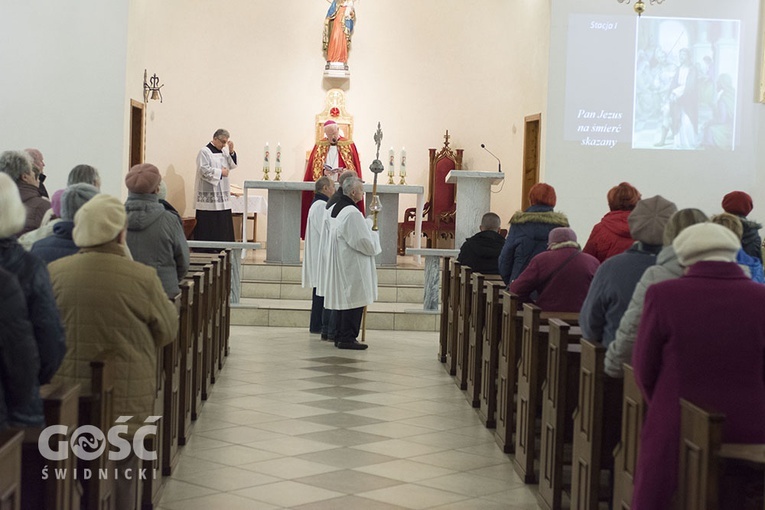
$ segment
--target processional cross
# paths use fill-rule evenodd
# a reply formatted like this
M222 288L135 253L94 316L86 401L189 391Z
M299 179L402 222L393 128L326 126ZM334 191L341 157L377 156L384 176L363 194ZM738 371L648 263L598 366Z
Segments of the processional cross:
M369 208L372 213L373 219L372 231L378 231L378 213L383 209L377 194L377 184L378 174L382 173L384 169L382 162L379 159L380 148L383 135L380 122L378 122L378 126L374 136L374 140L377 146L376 159L371 163L370 168L374 175L372 197L372 202Z

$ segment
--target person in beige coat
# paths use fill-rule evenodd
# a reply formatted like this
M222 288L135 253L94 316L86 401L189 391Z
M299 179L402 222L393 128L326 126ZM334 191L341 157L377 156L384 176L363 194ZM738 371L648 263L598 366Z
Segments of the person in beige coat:
M129 260L125 257L126 215L124 206L117 198L101 193L83 205L74 217L73 241L81 250L76 254L56 260L48 266L55 296L66 330L67 353L54 381L81 384L83 388L89 388L91 375L89 361L105 351L113 353L116 365L114 397L114 417L133 416L127 424L131 436L152 415L156 388L157 349L173 341L177 333L178 320L175 308L168 299L154 268ZM131 482L120 477L117 482L117 508L129 508L134 491ZM137 468L138 458L133 456L117 464L120 469Z

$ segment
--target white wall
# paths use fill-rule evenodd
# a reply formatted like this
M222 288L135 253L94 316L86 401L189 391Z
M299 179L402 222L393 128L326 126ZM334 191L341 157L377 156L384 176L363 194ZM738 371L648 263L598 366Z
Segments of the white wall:
M70 169L79 163L88 163L98 168L102 174L103 191L114 194L120 194L120 177L124 171L124 144L125 56L126 52L128 0L79 0L75 2L53 2L38 0L0 0L0 32L3 36L0 54L0 120L0 138L3 150L38 147L45 156L48 179L45 184L51 192L64 186Z
M157 164L170 186L169 199L187 215L193 214L194 157L219 126L230 130L241 164L231 177L234 183L261 178L262 145L282 143L283 180L302 180L306 153L313 145L314 116L323 109L326 90L340 85L346 90L347 109L354 117L354 135L366 177L372 179L368 168L374 156L373 135L379 120L385 133L381 152L407 147L409 184L427 184L427 148L442 146L444 130L449 129L453 148L465 148L465 168L493 170L497 162L479 148L482 142L500 157L508 179L501 193L494 196L492 206L506 221L520 203L520 187L523 116L543 112L546 95L549 18L549 3L530 0L417 0L359 1L357 8L357 21L349 63L352 76L347 84L324 79L321 37L327 2L235 0L223 4L198 0L168 0L143 3L144 22L130 25L141 28L148 43L144 67L162 79L165 102L149 102L147 128L147 161ZM258 240L265 238L265 221L259 221ZM402 208L415 205L412 196L402 199ZM132 97L140 100L140 91L131 86Z

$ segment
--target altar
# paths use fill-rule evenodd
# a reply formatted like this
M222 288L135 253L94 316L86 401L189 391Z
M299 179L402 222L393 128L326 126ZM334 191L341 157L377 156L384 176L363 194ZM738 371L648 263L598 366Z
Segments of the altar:
M268 199L266 263L300 264L300 218L302 191L315 191L315 182L298 182L253 180L244 182L243 215L248 215L248 190L253 189L267 189ZM395 266L397 259L397 240L400 194L417 194L416 248L421 247L422 215L424 204L424 187L415 185L392 185L378 184L377 191L383 208L378 217L378 225L382 252L377 258L377 266ZM372 184L366 183L363 188L366 194L365 204L371 203Z

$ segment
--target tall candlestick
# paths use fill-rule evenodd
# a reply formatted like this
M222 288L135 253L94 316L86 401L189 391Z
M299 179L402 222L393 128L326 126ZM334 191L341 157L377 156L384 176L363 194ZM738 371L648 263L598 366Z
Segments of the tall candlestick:
M281 162L281 146L279 142L277 144L276 154L275 169L275 179L276 181L280 181L280 175L282 171Z
M395 161L395 152L392 146L389 151L388 179L388 184L394 184L395 168L394 159Z
M264 149L263 171L264 173L264 180L269 180L270 161L269 162L270 156L270 151L268 142L266 142Z
M399 173L400 177L400 184L402 185L406 184L405 177L406 179L406 151L404 147L402 147L401 154L400 169Z

